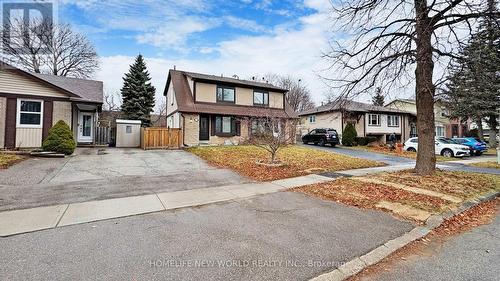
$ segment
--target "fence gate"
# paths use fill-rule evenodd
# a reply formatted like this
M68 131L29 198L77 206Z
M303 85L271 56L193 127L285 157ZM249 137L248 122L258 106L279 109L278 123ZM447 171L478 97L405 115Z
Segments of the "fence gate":
M182 133L182 129L172 129L161 127L151 127L147 128L141 128L141 148L145 149L178 149L183 146Z
M97 145L108 145L110 144L111 136L111 128L109 127L96 127L95 132L94 144Z

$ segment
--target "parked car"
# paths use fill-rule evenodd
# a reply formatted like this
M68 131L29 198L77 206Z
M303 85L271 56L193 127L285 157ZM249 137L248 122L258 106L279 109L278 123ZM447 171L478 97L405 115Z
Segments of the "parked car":
M331 129L327 128L326 129L320 128L321 129L316 129L312 130L308 133L306 135L302 136L302 141L304 144L313 143L316 145L324 146L327 144L329 144L333 147L340 143L337 131L335 129Z
M469 147L464 145L458 144L453 141L448 140L443 138L435 138L435 154L440 155L447 157L461 157L470 155L470 151ZM417 152L418 148L418 137L414 137L407 140L404 144L404 149L407 151Z
M453 140L458 143L469 147L471 151L471 155L475 155L478 156L482 155L483 152L488 150L486 143L479 141L472 137L466 137L464 138L454 138Z

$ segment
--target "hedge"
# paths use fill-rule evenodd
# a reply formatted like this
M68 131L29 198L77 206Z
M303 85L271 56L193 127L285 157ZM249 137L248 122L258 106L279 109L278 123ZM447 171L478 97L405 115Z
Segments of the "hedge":
M365 146L369 144L370 143L374 142L378 140L378 138L373 136L369 136L365 137L356 137L355 140L356 143L361 146Z
M344 129L342 136L342 144L345 146L355 146L356 144L355 140L357 136L357 133L355 128L353 124L349 123L348 123Z

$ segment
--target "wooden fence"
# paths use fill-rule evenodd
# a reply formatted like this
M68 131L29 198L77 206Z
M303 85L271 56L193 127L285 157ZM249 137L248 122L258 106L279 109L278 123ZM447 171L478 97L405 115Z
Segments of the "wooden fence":
M107 127L96 127L95 129L95 133L94 144L97 145L109 145L111 140L111 128Z
M182 129L170 129L162 127L150 127L148 128L141 128L141 148L145 149L178 149L183 146Z

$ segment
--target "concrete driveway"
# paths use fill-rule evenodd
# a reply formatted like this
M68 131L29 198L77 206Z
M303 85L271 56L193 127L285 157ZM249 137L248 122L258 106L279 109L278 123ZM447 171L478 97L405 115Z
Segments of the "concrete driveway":
M280 192L242 200L110 220L64 227L13 236L0 239L0 275L6 280L170 280L306 280L338 266L354 257L361 255L412 229L412 224L397 219L383 212L359 209L293 192Z
M236 184L250 181L227 169L219 169L211 166L193 154L179 150L151 150L107 148L102 150L91 148L79 148L73 156L62 159L46 159L36 158L27 160L5 170L0 170L0 210L6 210L105 199L155 193Z

